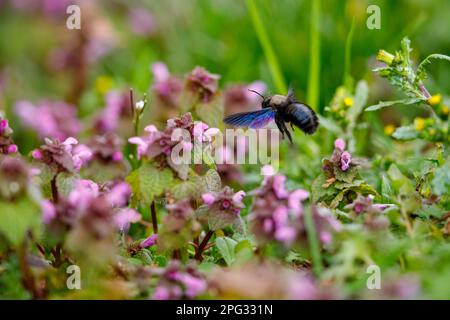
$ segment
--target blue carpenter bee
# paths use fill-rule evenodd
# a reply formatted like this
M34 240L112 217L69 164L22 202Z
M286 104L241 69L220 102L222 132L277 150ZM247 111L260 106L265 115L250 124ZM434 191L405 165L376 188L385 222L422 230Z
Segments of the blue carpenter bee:
M279 95L274 95L267 98L255 91L249 90L259 95L263 98L262 109L250 112L243 112L231 115L224 118L224 122L229 125L254 128L255 129L265 127L270 121L274 120L284 139L285 133L292 144L292 139L291 134L285 124L289 123L292 129L296 126L307 134L311 134L315 132L319 124L319 121L316 114L308 105L298 102L295 98L291 89L290 89L287 96Z

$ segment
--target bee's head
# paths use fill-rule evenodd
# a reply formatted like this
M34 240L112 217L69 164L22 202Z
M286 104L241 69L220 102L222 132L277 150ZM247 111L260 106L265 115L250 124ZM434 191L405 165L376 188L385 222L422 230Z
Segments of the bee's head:
M267 97L267 98L258 92L254 90L250 89L247 90L251 92L252 92L258 95L263 99L262 104L262 108L266 108L270 107L271 103L271 97Z

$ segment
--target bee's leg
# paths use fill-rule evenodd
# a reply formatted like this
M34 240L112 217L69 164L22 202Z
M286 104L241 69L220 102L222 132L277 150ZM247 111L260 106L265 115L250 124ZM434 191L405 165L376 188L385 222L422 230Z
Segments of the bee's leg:
M285 131L286 134L291 144L293 144L293 140L292 139L291 134L287 128L284 123L283 124Z
M284 130L285 132L284 127L285 127L283 121L280 119L276 117L275 120L275 122L278 128L281 133L282 137L283 140L284 138Z
M294 126L292 122L290 122L290 125L292 129L292 131L295 131Z

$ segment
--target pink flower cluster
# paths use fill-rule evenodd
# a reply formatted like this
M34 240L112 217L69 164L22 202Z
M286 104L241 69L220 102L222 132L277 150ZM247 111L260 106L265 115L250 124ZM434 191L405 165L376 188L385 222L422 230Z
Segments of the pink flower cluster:
M72 136L61 142L57 139L45 139L45 144L31 152L34 159L53 167L57 172L61 172L65 171L70 172L78 172L81 168L84 165L92 158L92 152L88 147L82 144L78 144L78 141Z
M100 134L116 131L119 127L121 117L131 119L131 115L130 100L128 93L115 91L111 91L105 96L106 105L95 120L94 126L97 132L102 133Z
M219 211L224 211L236 216L239 216L241 209L245 207L242 201L245 196L245 192L241 190L236 193L234 193L232 189L228 187L224 187L220 192L216 193L206 193L202 195L202 200L210 209L214 208Z
M176 164L171 157L173 148L181 143L182 152L190 152L193 148L195 143L208 143L212 141L212 137L218 133L218 129L214 128L210 128L205 124L201 122L194 123L191 114L188 113L179 118L167 120L167 125L164 131L160 131L153 125L146 126L144 130L147 134L145 137L132 137L127 141L138 146L138 159L145 157L149 159L153 159L162 155L166 162L178 175L183 180L187 179L187 176L189 164ZM173 134L175 129L183 129L191 135L188 141Z
M179 106L182 90L183 92L183 81L175 76L171 75L167 67L164 63L160 62L156 62L152 64L151 69L153 76L153 85L152 89L155 93L157 97L163 105L170 107L175 107Z
M248 111L259 110L261 103L261 97L253 92L249 91L249 89L257 92L263 95L267 88L266 84L261 81L256 81L247 85L232 85L225 89L224 94L224 102L227 115L239 112Z
M281 175L267 176L259 189L254 190L251 194L255 196L249 219L252 230L261 242L274 241L278 241L289 247L297 241L306 239L306 228L304 218L304 213L303 202L310 196L307 191L300 189L289 191L285 188L285 183L286 177ZM312 206L312 215L316 230L320 240L324 244L330 244L332 240L332 233L341 230L341 225L338 220L334 218L328 210L324 208L319 208Z
M123 155L121 149L123 142L121 138L117 135L111 132L109 132L103 135L97 135L92 138L88 145L93 154L93 158L98 160L105 164L109 163L113 163L122 161Z
M177 261L173 260L167 268L162 273L160 277L159 282L153 293L152 299L157 300L173 300L185 298L192 299L205 292L207 288L207 282L201 274L191 265L184 267Z
M297 238L304 227L300 217L303 215L303 206L302 201L306 200L310 195L307 191L300 189L293 191L288 191L285 187L285 183L286 177L281 175L275 176L267 176L259 189L252 191L252 193L255 197L249 218L251 226L256 235L263 241L277 240L288 246L292 245Z
M342 171L346 171L350 168L351 162L351 154L347 151L345 149L346 145L344 140L338 138L335 142L335 149L331 158L331 161L340 167Z
M9 121L0 117L0 154L10 154L15 153L19 150L18 149L17 145L13 143L12 136L13 131L9 126Z
M198 100L203 103L207 103L211 101L216 94L218 90L218 81L221 77L219 75L210 73L205 69L201 67L196 67L186 76L186 88L194 94Z
M36 131L41 138L45 138L48 137L63 140L78 134L81 128L80 123L76 116L76 111L75 107L60 101L43 101L35 105L27 101L18 101L15 106L15 112L20 117L24 124Z
M44 223L48 225L55 223L70 227L78 220L89 215L97 215L114 224L119 231L123 232L127 231L131 223L138 222L141 218L140 214L130 208L126 207L131 194L131 190L128 184L124 182L118 182L110 187L101 189L97 184L90 180L84 180L82 179L77 181L74 189L70 192L66 198L59 198L57 202L53 203L48 200L44 200L41 205L42 207L42 218Z

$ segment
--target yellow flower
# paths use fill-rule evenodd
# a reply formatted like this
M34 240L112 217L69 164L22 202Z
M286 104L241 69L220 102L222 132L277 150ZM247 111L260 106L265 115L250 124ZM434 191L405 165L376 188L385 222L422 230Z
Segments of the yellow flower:
M105 94L106 93L111 89L113 82L112 78L108 76L104 76L104 75L96 78L95 83L95 87L97 92L101 94Z
M384 127L384 131L385 135L390 136L394 133L395 129L396 129L394 125L390 124Z
M432 106L435 106L440 104L442 99L441 95L440 94L436 94L432 96L428 99L428 103Z
M414 120L414 126L416 131L422 131L425 127L425 119L419 117Z
M386 63L388 65L390 65L393 61L395 57L395 56L389 53L384 50L379 50L377 54L376 58L378 61Z
M436 129L432 128L431 127L428 131L429 135L432 136L436 135L436 131L437 133Z
M352 106L353 104L353 99L349 97L345 97L347 98L344 98L343 103L346 108L347 106L347 108Z
M450 110L449 106L445 105L443 106L442 106L441 110L441 114L445 116L449 115L450 111Z

